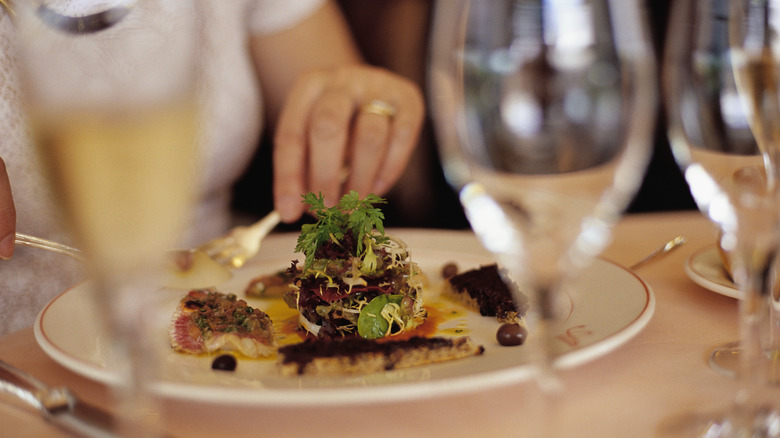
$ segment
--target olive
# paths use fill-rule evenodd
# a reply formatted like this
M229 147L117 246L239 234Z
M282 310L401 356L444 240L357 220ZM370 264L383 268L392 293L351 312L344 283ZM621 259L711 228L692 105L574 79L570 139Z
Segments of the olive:
M453 262L447 262L442 268L442 277L446 279L450 278L454 276L458 273L458 266Z
M497 331L496 337L499 344L503 346L516 346L521 345L524 343L527 336L527 332L526 328L518 324L510 323L506 323L501 325Z
M215 358L212 363L211 367L213 370L230 371L235 371L237 364L237 359L232 355L228 354L224 354Z

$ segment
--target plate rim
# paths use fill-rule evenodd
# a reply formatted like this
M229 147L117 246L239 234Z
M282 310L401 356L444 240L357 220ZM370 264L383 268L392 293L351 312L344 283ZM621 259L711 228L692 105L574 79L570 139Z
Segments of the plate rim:
M153 391L159 395L175 399L197 400L218 403L235 403L257 406L296 406L334 404L376 403L438 397L487 390L497 386L522 382L532 378L533 369L528 363L500 369L482 371L466 376L453 376L431 380L403 382L370 387L310 388L292 390L287 388L228 387L201 386L195 383L155 381ZM560 369L571 368L593 360L619 348L642 331L653 317L656 306L656 298L651 286L633 271L613 261L598 256L587 269L593 269L592 265L598 263L608 264L630 275L644 291L645 299L643 309L621 328L584 347L564 353L556 359L556 367ZM86 359L69 355L48 337L43 328L46 312L59 299L84 284L80 283L60 293L45 306L37 316L34 327L35 339L47 355L62 366L83 377L109 385L120 384L119 378L114 372ZM475 238L472 232L449 230L419 230L407 230L406 234L421 232L429 234L441 231L441 235ZM445 249L430 248L430 252L451 252ZM366 397L366 390L375 392L370 397ZM464 255L477 256L481 254L463 252ZM285 233L278 233L284 238Z
M742 299L742 293L732 281L731 286L715 281L706 274L701 272L696 267L696 263L703 263L703 258L717 252L716 244L709 244L695 251L686 259L685 268L685 272L692 281L702 287L712 292L735 299Z

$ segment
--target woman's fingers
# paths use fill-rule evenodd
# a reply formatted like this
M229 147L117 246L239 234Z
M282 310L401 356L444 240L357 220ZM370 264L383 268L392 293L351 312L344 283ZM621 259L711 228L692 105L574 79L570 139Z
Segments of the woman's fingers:
M307 192L322 192L327 206L336 203L341 195L349 190L356 190L362 197L372 192L383 195L401 175L417 143L424 116L424 103L419 89L411 82L384 70L362 66L351 66L307 74L299 79L287 99L277 126L274 156L274 190L276 207L285 222L296 220L305 208L300 204L301 194Z
M4 161L0 157L0 259L10 259L13 255L15 244L16 213L9 179Z
M332 205L338 201L342 193L343 179L341 175L345 164L347 144L350 138L353 113L352 99L347 90L337 89L331 89L323 92L313 105L308 130L309 154L309 191L322 192L324 197L325 205Z
M403 97L398 99L397 113L393 116L386 154L377 170L370 190L375 193L382 194L388 191L402 174L419 140L425 114L424 102L421 92L410 83L404 89Z
M359 112L355 118L352 134L352 140L350 145L351 157L348 164L349 174L346 185L346 190L354 190L364 196L372 191L378 170L386 155L389 143L392 121L390 117L377 114Z
M273 168L273 187L275 208L280 214L282 221L289 222L297 220L304 211L304 207L301 203L301 194L306 192L308 185L309 154L308 147L308 131L307 126L311 107L321 91L319 75L309 74L301 78L289 94L283 107L276 127L274 139Z

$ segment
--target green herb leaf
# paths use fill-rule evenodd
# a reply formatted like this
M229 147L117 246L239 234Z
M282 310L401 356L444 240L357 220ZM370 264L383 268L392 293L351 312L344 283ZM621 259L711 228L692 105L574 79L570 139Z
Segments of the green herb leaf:
M365 235L372 236L372 232L375 228L384 236L384 230L383 225L384 215L379 208L373 207L373 204L386 203L384 199L376 195L371 194L362 200L357 199L357 193L353 191L346 195L342 199L348 198L346 207L351 213L348 218L348 226L353 232L358 244L357 250L359 255L363 253L363 241L362 237Z
M297 243L295 250L303 253L306 257L304 268L309 268L314 260L317 249L327 241L332 240L338 243L346 233L351 232L355 239L357 246L357 256L361 256L366 250L365 245L373 243L377 244L384 243L387 239L384 235L384 229L383 224L384 216L379 208L374 207L374 204L386 203L386 200L371 193L361 200L357 191L351 191L343 196L337 205L330 207L325 207L323 194L308 193L303 195L303 202L310 206L309 210L317 219L316 223L303 225ZM374 233L375 228L379 234Z
M382 311L387 305L392 303L400 305L405 295L391 295L383 294L377 296L361 309L358 319L357 326L359 335L367 339L376 339L384 337L390 327L390 322L382 316Z

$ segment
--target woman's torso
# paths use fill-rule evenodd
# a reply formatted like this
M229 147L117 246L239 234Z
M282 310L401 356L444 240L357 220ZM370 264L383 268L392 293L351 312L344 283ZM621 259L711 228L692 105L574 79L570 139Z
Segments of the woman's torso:
M192 225L183 244L190 245L223 233L230 224L230 204L232 187L247 165L257 146L263 118L260 88L256 79L249 48L249 30L263 24L263 14L258 17L257 8L274 7L274 15L290 9L286 25L308 13L320 0L291 2L285 7L286 0L235 0L218 2L203 0L200 5L207 20L202 54L205 60L204 134L201 145L203 164L200 176L200 201L193 213ZM57 214L53 199L42 177L34 151L29 147L22 117L19 83L14 71L13 26L8 14L0 13L0 134L0 155L7 164L16 206L18 231L65 242L69 239ZM18 246L14 258L9 261L0 261L0 334L29 325L42 306L54 296L83 277L77 263L63 256ZM166 19L162 18L157 23L163 26Z

